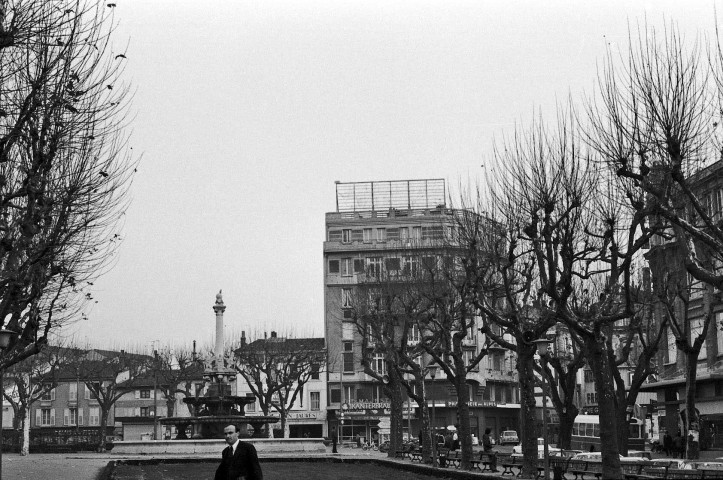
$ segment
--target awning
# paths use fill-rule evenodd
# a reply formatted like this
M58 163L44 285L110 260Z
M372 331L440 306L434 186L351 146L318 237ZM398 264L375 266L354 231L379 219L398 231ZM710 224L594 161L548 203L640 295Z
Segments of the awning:
M683 376L673 378L644 384L640 387L640 391L656 391L668 387L679 385L684 385L687 377ZM696 376L696 382L700 382L718 380L723 380L723 372L715 372L713 373L701 373Z

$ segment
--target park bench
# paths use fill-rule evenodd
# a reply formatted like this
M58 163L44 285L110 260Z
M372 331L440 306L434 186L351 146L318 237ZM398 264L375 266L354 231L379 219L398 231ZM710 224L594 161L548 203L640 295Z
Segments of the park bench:
M417 461L422 462L423 456L421 447L420 447L413 449L410 453L410 459L413 461Z
M637 462L623 462L621 465L623 474L626 480L649 480L658 477L653 477L649 475L643 473L644 468L648 465L648 462L642 461Z
M497 452L480 452L479 462L482 466L481 471L492 471L492 466L497 464Z
M703 473L701 479L708 480L719 480L723 479L723 470L721 469L702 468L698 470Z
M408 444L402 445L401 449L395 451L395 458L409 458L411 459L412 446Z
M570 459L567 471L573 474L575 480L585 480L586 474L590 479L590 476L594 476L595 478L600 479L602 475L602 463L598 461L587 461Z
M500 456L499 460L499 464L503 467L502 475L510 474L511 475L515 475L512 469L517 467L521 473L522 461L522 456L514 455L510 455L508 456ZM519 476L519 473L516 475Z
M448 464L455 467L455 468L459 468L460 464L461 464L462 456L461 451L457 450L455 451L451 451L448 453L447 460Z
M443 468L447 466L447 459L449 455L450 451L450 449L446 448L440 448L438 451L438 466Z

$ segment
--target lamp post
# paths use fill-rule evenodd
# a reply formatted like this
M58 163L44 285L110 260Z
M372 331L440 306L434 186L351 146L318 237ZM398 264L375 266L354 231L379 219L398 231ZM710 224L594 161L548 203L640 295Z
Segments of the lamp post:
M537 352L541 360L543 388L542 387L543 409L543 429L544 451L544 480L549 480L549 452L547 408L547 395L546 397L547 382L545 372L545 360L547 357L550 340L545 338L534 341L537 346Z
M437 443L436 437L435 426L436 421L435 414L435 403L433 398L432 401L432 436L432 466L435 467L437 466L436 442ZM430 377L433 382L436 376L438 366L432 365L428 367Z
M2 479L2 449L3 445L2 428L3 413L4 387L4 369L0 369L0 389L3 389L0 393L0 480ZM16 334L13 331L5 329L0 329L0 351L4 352L9 345L11 338Z

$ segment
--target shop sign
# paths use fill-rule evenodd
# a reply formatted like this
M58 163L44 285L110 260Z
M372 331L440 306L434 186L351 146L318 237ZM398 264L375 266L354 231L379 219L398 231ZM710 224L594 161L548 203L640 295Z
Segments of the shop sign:
M356 401L342 404L342 410L347 411L379 410L378 409L390 410L391 406L390 402L383 402L361 401Z
M469 401L468 404L469 407L497 407L497 402L493 401ZM448 401L444 403L448 407L457 407L458 403L457 401Z
M305 412L300 412L298 413L290 413L288 414L288 418L293 420L298 419L307 419L316 420L317 418L317 413Z
M355 417L361 415L391 415L391 409L366 409L364 410L347 410L343 412L346 416L353 416Z

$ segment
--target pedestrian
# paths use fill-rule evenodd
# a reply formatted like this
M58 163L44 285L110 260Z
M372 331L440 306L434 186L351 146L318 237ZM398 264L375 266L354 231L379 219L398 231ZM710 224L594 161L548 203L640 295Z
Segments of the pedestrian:
M677 458L683 458L683 445L682 438L680 430L679 430L676 436L673 441L673 445L674 457Z
M666 456L670 456L672 448L673 448L673 439L671 435L666 431L663 438L663 452L664 450Z
M338 453L337 448L337 442L338 440L336 428L333 428L331 434L332 446L333 448L331 452L335 454Z
M459 439L457 431L454 431L452 435L452 450L456 450L459 449Z
M224 436L228 447L223 450L221 463L217 469L215 476L215 480L236 480L240 478L247 480L263 480L263 476L255 447L251 443L239 441L239 432L238 427L234 424L229 424L224 429Z
M358 448L361 448L362 444L361 437L359 433L357 433L355 439L356 437L356 443Z
M490 436L491 430L490 428L486 428L482 438L483 449L483 453L487 454L490 462L490 468L492 472L498 472L496 465L496 454L493 450L492 440Z

